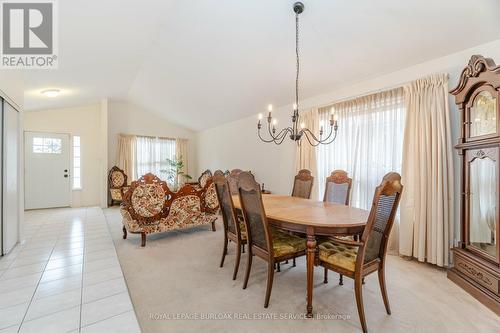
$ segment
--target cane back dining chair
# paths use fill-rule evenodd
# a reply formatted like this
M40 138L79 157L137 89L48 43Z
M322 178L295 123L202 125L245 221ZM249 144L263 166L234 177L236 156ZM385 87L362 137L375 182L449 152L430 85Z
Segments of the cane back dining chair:
M313 185L314 178L309 170L305 169L301 169L295 177L292 192L292 196L301 198L310 199L311 194Z
M324 202L330 202L345 205L349 205L350 198L350 194L352 183L352 179L348 177L347 171L342 170L334 170L326 179L324 196L323 199ZM324 267L324 283L328 283L328 269ZM341 273L339 279L339 284L343 286L343 278ZM353 238L351 235L347 238Z
M336 170L331 172L330 176L326 178L326 182L324 195L323 202L329 202L336 203L344 205L349 205L350 198L350 194L352 183L352 179L348 177L347 172L342 170Z
M252 259L254 254L268 262L268 269L267 286L265 298L264 307L268 307L273 283L275 263L305 255L306 251L306 240L300 237L286 233L270 226L265 214L260 187L252 175L248 172L243 172L239 175L238 190L241 208L243 213L245 226L247 231L248 251L248 261L243 288L246 289L248 282L252 264Z
M245 226L243 220L236 215L231 194L229 190L229 185L227 180L221 170L217 170L214 174L213 178L216 189L217 197L220 204L224 227L224 243L222 256L220 264L220 267L223 267L224 261L228 251L228 242L231 241L236 244L236 257L233 275L233 280L235 280L237 275L242 251L244 251L244 246L247 242L247 235Z
M367 332L367 327L365 317L362 294L362 278L377 271L382 295L387 314L391 314L385 280L385 263L388 239L394 220L403 188L400 175L392 172L385 175L380 185L376 188L371 209L365 229L359 241L343 239L328 240L319 245L318 259L321 266L354 279L355 295L358 312L363 332Z

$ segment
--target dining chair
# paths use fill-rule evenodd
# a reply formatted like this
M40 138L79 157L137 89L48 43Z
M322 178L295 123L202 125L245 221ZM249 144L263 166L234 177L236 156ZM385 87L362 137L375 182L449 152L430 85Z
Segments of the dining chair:
M237 186L238 181L238 177L241 172L243 172L242 170L238 169L233 169L229 174L229 175L225 177L227 178L231 195L237 195L238 193L238 184Z
M326 179L325 190L324 194L323 201L345 205L349 205L351 187L352 185L352 179L348 177L348 173L343 170L334 170ZM328 283L328 269L324 267L324 284ZM343 286L343 277L340 273L339 280L339 284ZM352 235L345 238L353 239Z
M248 261L243 289L246 289L248 282L252 264L253 254L268 262L268 269L267 284L264 307L268 307L273 283L275 263L305 255L306 251L306 240L298 236L286 233L270 226L267 220L262 200L262 196L260 186L249 172L243 172L239 175L238 192L241 207L247 232L248 250Z
M311 194L312 190L314 177L312 176L311 171L302 168L294 178L294 183L292 191L292 197L298 197L308 199L310 199Z
M217 170L214 174L213 178L216 189L217 197L220 205L224 228L224 243L222 257L219 267L223 267L225 256L227 255L228 247L228 241L233 241L236 245L236 257L233 275L233 280L235 280L238 272L241 255L244 250L244 246L247 242L247 235L245 226L241 218L240 220L235 213L233 202L229 189L229 185L227 180L221 170Z
M351 187L352 185L352 179L348 177L348 172L341 170L334 170L326 180L325 190L324 195L323 202L329 202L336 203L344 205L349 205Z
M362 279L373 272L377 272L382 296L387 314L391 314L385 281L385 261L387 250L387 244L403 189L401 182L401 176L395 172L390 172L384 176L381 183L376 189L367 223L359 241L343 239L331 239L320 244L318 253L320 265L326 268L354 279L354 288L359 317L363 332L367 332L362 292Z

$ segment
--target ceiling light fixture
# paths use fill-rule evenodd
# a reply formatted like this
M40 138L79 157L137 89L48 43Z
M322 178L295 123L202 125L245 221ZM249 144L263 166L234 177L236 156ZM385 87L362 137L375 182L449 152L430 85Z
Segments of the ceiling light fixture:
M295 45L296 59L295 101L293 105L292 125L283 129L277 133L276 129L277 119L272 117L273 106L270 104L268 107L268 114L267 118L269 139L262 138L260 130L262 126L262 121L263 115L259 113L257 126L259 138L264 142L268 143L272 142L279 145L283 142L288 134L291 140L296 141L299 146L302 138L305 136L310 145L317 146L320 144L330 144L336 139L338 127L337 118L334 112L333 107L329 120L329 133L324 138L324 124L320 121L319 128L319 138L309 129L303 123L299 122L299 71L300 67L299 54L299 16L304 10L304 3L297 2L292 6L295 13L296 31Z
M52 98L56 97L60 94L60 90L58 89L46 89L48 90L44 90L41 92L44 96Z

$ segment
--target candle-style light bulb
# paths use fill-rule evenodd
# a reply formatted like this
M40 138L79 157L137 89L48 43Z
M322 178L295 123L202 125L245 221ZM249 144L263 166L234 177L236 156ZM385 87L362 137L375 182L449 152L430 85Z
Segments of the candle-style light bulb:
M258 119L259 121L263 119L263 117L262 113L259 113L258 115Z
M295 103L293 103L293 110L297 110L297 104Z
M320 129L323 129L324 123L324 122L322 119L319 123L320 127Z
M273 119L273 122L272 123L274 127L277 123L277 119Z
M334 107L333 106L330 110L331 115L334 115L335 113Z
M305 124L303 121L300 125L300 128L303 129L305 128Z
M271 112L273 111L273 106L274 105L270 104L268 106L268 111Z
M333 119L336 123L338 120L338 114L334 114L333 117Z

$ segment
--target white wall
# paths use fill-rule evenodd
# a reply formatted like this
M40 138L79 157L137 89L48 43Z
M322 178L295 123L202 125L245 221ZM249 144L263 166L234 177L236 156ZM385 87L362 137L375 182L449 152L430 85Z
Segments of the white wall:
M171 123L159 116L130 103L123 101L110 101L108 105L108 170L116 164L118 137L119 134L143 135L148 136L156 136L188 139L188 173L197 178L196 172L197 168L196 141L196 136L194 132L177 125Z
M102 130L101 104L93 104L91 105L67 108L33 111L24 113L24 131L31 131L61 133L67 133L71 135L76 135L81 137L81 154L82 190L72 190L72 207L89 206L103 206L102 199L107 183L103 183L103 173L106 174L107 162L107 157L103 148L107 148L105 131Z
M275 193L286 194L291 192L294 172L295 152L294 144L288 140L280 146L262 143L257 137L256 132L257 115L250 117L199 132L197 137L198 163L198 171L208 168L213 169L230 169L234 168L249 169L255 174L258 181L266 183L266 187ZM450 89L455 87L462 69L466 66L472 54L479 54L492 58L500 65L500 39L495 41L391 73L379 76L356 84L352 84L336 90L304 100L301 104L303 109L327 104L380 90L392 88L433 73L450 73ZM459 196L460 190L459 175L460 167L458 154L454 153L455 189L455 235L459 236ZM449 99L453 143L457 142L459 131L459 115L452 95ZM290 123L291 105L287 105L279 108L273 115L279 119L279 123L286 124ZM262 112L265 113L265 105Z

